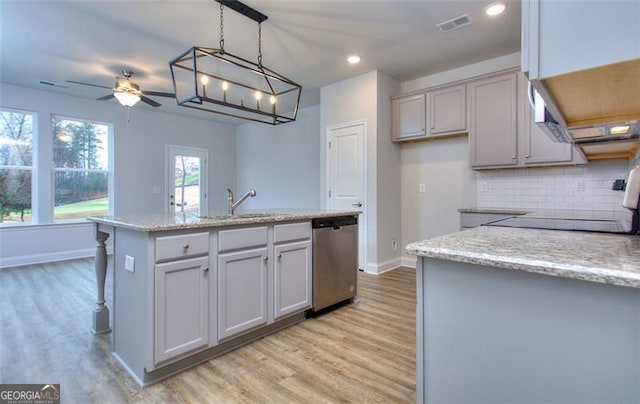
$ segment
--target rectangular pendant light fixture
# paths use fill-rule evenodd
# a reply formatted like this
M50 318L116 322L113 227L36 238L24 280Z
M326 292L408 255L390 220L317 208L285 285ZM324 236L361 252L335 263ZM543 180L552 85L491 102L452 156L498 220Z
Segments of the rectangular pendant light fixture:
M274 125L296 121L302 87L298 84L268 68L262 64L261 44L261 23L266 20L266 16L238 1L216 0L220 5L221 31L219 48L192 47L171 61L170 66L175 95L178 105L247 120ZM232 54L224 50L223 15L224 6L231 8L258 23L258 57L256 63Z

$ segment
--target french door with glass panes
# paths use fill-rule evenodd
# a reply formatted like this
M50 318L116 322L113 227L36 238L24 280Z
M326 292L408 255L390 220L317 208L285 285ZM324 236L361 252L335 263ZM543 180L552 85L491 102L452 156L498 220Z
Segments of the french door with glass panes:
M167 196L166 205L168 214L185 214L191 216L202 216L208 213L207 203L208 185L207 170L208 162L208 150L204 149L172 145L168 145L166 149L167 184Z

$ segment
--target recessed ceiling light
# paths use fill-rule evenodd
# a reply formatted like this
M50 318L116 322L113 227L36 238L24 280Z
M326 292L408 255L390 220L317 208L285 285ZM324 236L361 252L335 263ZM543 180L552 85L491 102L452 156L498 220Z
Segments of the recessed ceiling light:
M485 10L486 14L490 16L496 16L501 14L505 11L506 7L507 6L503 3L491 3Z
M360 57L357 55L352 55L347 58L348 63L352 64L356 64L360 62Z

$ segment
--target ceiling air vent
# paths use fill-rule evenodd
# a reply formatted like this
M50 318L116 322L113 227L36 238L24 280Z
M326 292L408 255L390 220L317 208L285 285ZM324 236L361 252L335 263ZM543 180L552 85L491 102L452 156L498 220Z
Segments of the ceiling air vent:
M471 24L471 17L467 14L462 15L446 21L440 23L435 26L440 30L441 33L446 33Z

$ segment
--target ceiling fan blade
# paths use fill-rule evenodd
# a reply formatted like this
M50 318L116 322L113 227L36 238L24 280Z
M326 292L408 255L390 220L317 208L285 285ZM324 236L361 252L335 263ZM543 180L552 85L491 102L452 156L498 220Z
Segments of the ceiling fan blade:
M113 94L109 94L102 97L96 99L98 100L108 100L115 97L114 96Z
M77 84L82 85L95 87L107 89L112 89L112 87L105 86L87 83L71 80L67 80L68 83Z
M141 100L142 101L149 105L154 106L152 107L157 107L161 106L161 104L143 95L140 96Z
M141 91L142 94L146 95L162 97L174 98L176 94L163 92L149 91Z

